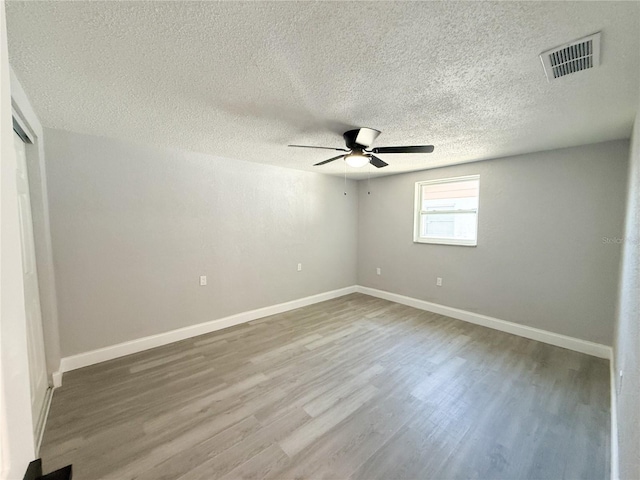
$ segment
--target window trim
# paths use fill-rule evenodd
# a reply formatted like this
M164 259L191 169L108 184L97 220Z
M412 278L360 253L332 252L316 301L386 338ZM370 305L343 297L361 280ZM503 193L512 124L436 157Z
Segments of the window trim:
M462 181L474 180L478 180L478 189L480 185L480 174L444 178L438 179L415 182L414 214L414 230L413 243L433 244L463 246L468 246L473 247L477 246L478 230L478 223L480 195L478 190L478 207L474 209L448 210L433 212L421 211L421 190L423 186L450 183ZM476 238L471 240L446 237L420 237L420 219L423 214L435 215L442 214L457 214L460 213L476 213Z

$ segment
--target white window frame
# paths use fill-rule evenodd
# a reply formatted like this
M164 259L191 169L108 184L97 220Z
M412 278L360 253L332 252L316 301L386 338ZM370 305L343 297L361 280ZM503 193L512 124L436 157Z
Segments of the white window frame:
M438 244L464 246L477 246L479 206L480 196L478 192L478 208L472 209L447 210L439 211L436 214L476 213L476 235L475 239L439 238L433 237L424 237L420 236L420 220L422 214L435 214L432 212L422 211L422 187L426 185L431 185L472 180L478 180L478 188L480 184L480 174L472 175L416 182L415 187L414 216L414 243Z

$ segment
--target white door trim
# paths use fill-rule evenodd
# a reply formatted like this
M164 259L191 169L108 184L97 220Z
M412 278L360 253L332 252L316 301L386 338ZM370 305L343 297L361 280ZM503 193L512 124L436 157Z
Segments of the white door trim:
M18 199L18 209L20 230L21 254L23 265L24 299L27 324L27 349L29 361L30 388L34 441L34 448L37 449L37 440L41 437L51 382L47 370L38 273L35 244L29 172L27 154L27 145L34 149L33 141L35 137L29 137L28 127L24 122L20 122L19 117L13 117L14 131L14 144L16 152L16 176Z
M49 387L45 395L45 399L40 413L36 423L36 427L35 446L36 456L39 456L39 453L43 438L47 420L51 405L53 393L53 388Z

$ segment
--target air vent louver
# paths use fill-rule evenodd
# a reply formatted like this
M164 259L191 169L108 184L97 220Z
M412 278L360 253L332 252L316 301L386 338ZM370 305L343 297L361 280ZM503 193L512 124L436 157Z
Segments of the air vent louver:
M555 79L587 69L593 68L598 66L600 62L600 32L594 34L544 52L540 55L548 81L551 81Z

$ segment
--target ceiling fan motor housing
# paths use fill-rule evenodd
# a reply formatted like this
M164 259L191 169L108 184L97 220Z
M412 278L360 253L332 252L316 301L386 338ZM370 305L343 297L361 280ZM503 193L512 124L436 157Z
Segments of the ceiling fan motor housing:
M352 150L358 148L364 148L364 146L361 146L356 143L357 133L358 135L359 130L348 130L350 131L346 131L343 135L347 148Z
M346 131L343 135L347 148L354 150L361 150L370 147L373 142L380 133L380 131L368 128L360 128Z

